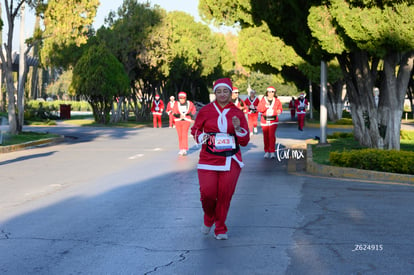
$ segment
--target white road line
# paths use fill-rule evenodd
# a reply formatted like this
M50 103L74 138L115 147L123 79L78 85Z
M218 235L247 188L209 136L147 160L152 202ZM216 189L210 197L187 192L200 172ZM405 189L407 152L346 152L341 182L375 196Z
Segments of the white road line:
M139 158L144 156L144 154L137 154L135 155L128 158L129 159L131 160Z

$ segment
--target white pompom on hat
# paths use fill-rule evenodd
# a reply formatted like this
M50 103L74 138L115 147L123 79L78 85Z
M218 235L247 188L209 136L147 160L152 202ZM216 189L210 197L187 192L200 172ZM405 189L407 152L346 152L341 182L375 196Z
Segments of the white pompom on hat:
M231 92L232 90L232 83L230 79L228 78L222 78L217 80L216 80L213 87L213 91L215 92L218 87L225 87L229 89Z

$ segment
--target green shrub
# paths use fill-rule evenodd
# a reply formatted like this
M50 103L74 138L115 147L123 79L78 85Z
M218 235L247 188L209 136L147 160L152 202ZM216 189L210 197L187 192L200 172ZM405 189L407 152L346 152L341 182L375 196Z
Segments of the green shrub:
M329 161L332 165L344 167L349 167L368 170L387 172L405 174L414 174L414 152L410 151L385 150L375 149L361 149L359 150L354 150L339 152L331 152L329 156Z
M327 136L328 139L332 139L347 138L353 138L353 133L351 132L335 132Z
M350 118L344 118L337 120L335 123L335 124L340 125L353 125L352 119Z
M414 140L414 131L401 130L400 133L400 138L404 140Z

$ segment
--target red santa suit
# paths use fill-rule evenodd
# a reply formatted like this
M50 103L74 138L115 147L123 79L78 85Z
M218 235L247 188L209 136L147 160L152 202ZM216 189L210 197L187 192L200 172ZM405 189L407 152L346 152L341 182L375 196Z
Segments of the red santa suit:
M305 122L306 110L309 104L306 98L304 98L304 94L302 93L301 92L300 96L295 102L296 111L298 119L298 129L301 131L303 131L304 123Z
M270 102L267 97L268 96L264 96L260 102L257 109L261 114L261 125L263 133L264 145L264 151L267 153L275 153L276 133L279 119L277 116L283 112L282 104L279 99L276 98L276 95ZM268 91L271 90L275 91L274 87L267 87Z
M242 100L237 96L237 98L233 99L232 97L232 101L236 107L237 107L241 110L246 114L248 111L248 109L244 101ZM235 93L239 94L239 89L236 87L232 87L232 93L237 94Z
M248 121L249 129L250 133L257 133L258 116L257 107L260 101L258 97L255 96L252 100L249 96L245 101L246 109L248 109L247 115L248 117Z
M204 211L204 226L209 227L215 224L215 234L226 234L227 228L225 223L230 204L243 164L240 146L246 146L250 138L247 121L243 112L231 102L223 108L215 101L208 104L201 109L197 115L194 125L191 129L191 133L198 144L202 144L198 165L198 173L202 206ZM216 81L215 86L220 85L227 87L231 92L231 81L228 79L221 79ZM232 122L234 115L240 120L240 131L236 132Z
M296 111L296 107L295 104L296 100L292 97L291 101L289 103L289 107L291 115L291 119L294 120Z
M174 120L175 118L172 111L175 103L177 101L173 100L176 99L172 96L171 95L170 100L167 104L166 111L169 117L169 128L173 128L171 127L175 126Z
M175 118L175 123L178 136L179 142L180 155L187 155L187 151L189 147L188 144L188 135L190 126L196 113L196 109L194 104L191 101L187 100L182 104L180 98L186 98L186 92L181 92L178 94L179 100L175 102L174 107L172 112Z
M158 127L161 128L162 126L162 121L161 119L164 108L164 104L162 100L160 98L158 94L157 96L156 94L155 99L152 104L151 111L151 112L153 116L153 127L156 128L158 123Z

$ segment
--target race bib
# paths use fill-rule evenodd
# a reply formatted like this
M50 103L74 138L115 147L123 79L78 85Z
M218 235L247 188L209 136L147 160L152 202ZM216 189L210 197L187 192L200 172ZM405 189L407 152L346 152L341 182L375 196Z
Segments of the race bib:
M236 148L236 145L234 136L229 135L225 133L217 133L215 137L215 148L219 150L234 149Z

